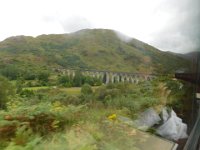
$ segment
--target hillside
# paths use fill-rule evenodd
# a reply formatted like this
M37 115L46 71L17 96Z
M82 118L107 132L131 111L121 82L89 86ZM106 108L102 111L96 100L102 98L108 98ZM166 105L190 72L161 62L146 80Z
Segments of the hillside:
M37 71L43 69L52 70L52 68L83 68L105 70L129 72L158 73L173 73L175 70L188 67L188 61L180 57L171 54L166 52L163 52L147 44L142 42L135 39L131 39L128 41L124 41L119 38L115 31L103 29L86 29L74 33L68 34L61 34L41 35L37 37L23 36L10 37L0 43L0 69L10 66L23 70Z
M58 73L59 68L75 68L104 70L124 72L155 73L173 73L176 69L184 68L188 66L187 60L176 55L161 51L149 45L135 39L131 39L111 30L94 29L96 30L82 30L71 34L49 35L41 35L37 37L23 36L12 37L0 42L0 133L0 149L11 150L17 149L24 150L40 150L81 149L94 150L101 149L105 150L116 149L123 150L150 149L148 150L163 149L160 147L172 147L173 143L163 139L166 137L160 134L163 138L156 137L158 129L158 123L161 123L159 115L165 109L168 116L164 124L159 124L159 127L165 125L171 118L172 109L177 111L177 116L182 115L186 112L186 119L192 104L191 102L193 86L188 86L186 82L175 80L170 75L152 80L130 77L126 74L117 76L105 74L104 75L84 74L79 71L65 75ZM179 133L178 133L168 136L182 138ZM154 117L153 122L149 121L149 115ZM146 128L148 133L140 130ZM130 84L133 80L135 84Z

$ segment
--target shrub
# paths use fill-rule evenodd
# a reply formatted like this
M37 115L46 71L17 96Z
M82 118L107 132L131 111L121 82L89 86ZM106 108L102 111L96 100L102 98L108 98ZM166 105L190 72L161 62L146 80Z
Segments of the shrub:
M37 76L35 72L32 70L33 71L28 71L24 72L23 77L25 80L35 80Z
M33 105L29 105L26 103L22 103L16 107L12 106L11 105L9 111L4 111L0 112L0 123L1 121L0 128L0 133L2 137L9 136L8 138L12 138L12 137L15 133L15 132L20 126L25 125L35 133L38 133L42 135L46 135L50 133L51 132L64 129L65 126L70 126L72 125L79 120L80 120L79 116L80 112L86 107L83 105L76 106L70 105L66 106L59 102L60 101L56 101L52 103L46 102L41 102L37 104ZM9 132L6 131L11 131Z
M20 69L19 68L19 67L14 66L16 65L7 65L9 66L5 66L4 68L0 70L0 74L6 77L11 80L16 80L20 75L22 70Z
M6 103L9 99L9 96L14 94L14 89L10 82L5 78L0 76L0 109L5 109L6 107Z
M144 108L146 108L154 106L158 104L159 102L157 98L149 97L141 97L140 99L139 97L140 104L141 102L141 107Z
M23 97L31 97L35 94L34 91L26 89L25 89L21 91L20 95Z
M124 107L129 109L132 114L129 115L133 115L134 113L139 111L141 107L141 103L139 101L132 99L134 98L122 96L121 97L117 97L113 99L111 99L107 101L106 102L107 105L112 107L116 107L120 109L124 109Z
M81 89L81 93L84 94L92 94L93 93L92 88L89 84L84 84Z
M113 88L115 89L110 89L106 90L106 96L109 95L113 98L121 95L121 91L119 89Z
M73 86L78 87L80 87L83 83L83 76L81 72L80 71L77 71L76 70L75 75L73 79Z
M58 80L58 83L66 87L70 87L71 85L70 77L65 75L66 76L60 76Z
M45 71L41 71L43 72L39 72L37 76L40 81L44 84L44 83L49 81L49 76L50 76L49 72Z
M67 106L68 105L77 105L81 103L81 99L79 97L72 95L70 95L65 98L66 99L60 100L61 102L62 103Z
M104 104L106 101L107 100L109 100L107 99L118 97L122 95L121 91L120 90L116 88L110 89L110 88L108 89L104 86L102 86L98 88L95 90L95 98L96 96L97 100L101 100Z
M95 97L99 100L103 100L105 98L106 94L106 87L104 86L102 86L98 88L95 90Z

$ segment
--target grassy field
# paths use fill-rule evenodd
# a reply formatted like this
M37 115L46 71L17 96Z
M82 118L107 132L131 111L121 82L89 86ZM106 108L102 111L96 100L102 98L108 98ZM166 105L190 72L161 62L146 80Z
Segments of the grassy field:
M31 90L35 91L43 89L45 89L54 88L50 86L41 86L39 87L26 87L22 89L25 90Z
M67 88L63 87L49 86L42 86L38 87L27 87L22 89L25 90L30 90L35 91L43 89L54 89L52 88L58 89L62 91L67 93L69 95L79 95L81 92L81 87L69 87ZM92 88L94 92L98 87L98 86L93 86Z

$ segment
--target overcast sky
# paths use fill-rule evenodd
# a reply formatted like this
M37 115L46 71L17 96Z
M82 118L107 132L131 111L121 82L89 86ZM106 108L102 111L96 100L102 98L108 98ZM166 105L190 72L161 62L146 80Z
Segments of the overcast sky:
M133 37L150 44L162 50L183 53L195 50L200 50L200 0L0 0L0 41L1 41L8 37L18 35L27 35L36 36L41 34L64 33L68 33L87 28L103 28L116 30L128 36Z

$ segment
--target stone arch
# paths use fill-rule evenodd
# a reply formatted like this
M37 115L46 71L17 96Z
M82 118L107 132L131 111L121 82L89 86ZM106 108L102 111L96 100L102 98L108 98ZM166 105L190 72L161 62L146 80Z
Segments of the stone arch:
M114 81L114 83L119 83L120 81L120 76L117 74L115 74Z

